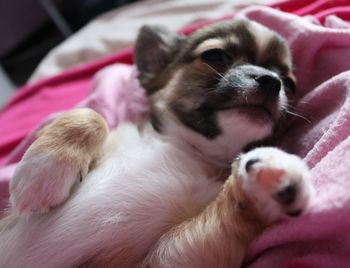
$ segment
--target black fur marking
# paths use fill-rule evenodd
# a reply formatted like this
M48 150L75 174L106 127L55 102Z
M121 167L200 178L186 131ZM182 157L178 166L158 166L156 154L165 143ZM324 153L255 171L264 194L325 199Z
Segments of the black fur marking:
M157 113L151 111L150 116L150 120L151 124L155 130L159 133L162 133L162 123L158 115L157 114Z
M216 114L213 110L202 108L198 109L194 111L185 109L185 107L179 103L172 103L171 108L181 122L188 127L193 130L201 134L207 138L211 140L215 138L221 134L221 130L218 124Z
M136 64L140 73L139 78L141 85L145 88L148 95L152 94L165 85L169 78L170 74L167 70L167 68L174 58L178 51L182 46L184 40L183 37L160 26L148 26L146 25L141 28L135 44L135 49L134 51Z
M290 56L286 46L284 45L284 41L279 35L275 34L274 34L272 38L273 39L270 39L265 51L266 54L262 63L261 63L263 67L273 70L282 75L283 75L291 71L291 66L286 65L286 63L284 63L283 59L291 57Z

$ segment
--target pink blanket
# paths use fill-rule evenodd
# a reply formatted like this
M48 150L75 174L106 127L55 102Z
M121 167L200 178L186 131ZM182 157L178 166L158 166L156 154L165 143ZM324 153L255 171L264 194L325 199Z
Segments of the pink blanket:
M278 143L282 148L302 156L311 168L317 192L317 196L308 215L275 225L260 236L252 247L245 264L250 267L347 267L350 263L350 194L350 137L350 71L346 71L350 68L350 25L333 15L322 20L325 26L321 26L316 18L304 19L268 8L247 8L235 16L244 16L261 23L283 35L291 46L299 85L296 97L303 98L296 110L306 118L296 117L288 123ZM89 106L104 115L110 125L114 127L123 120L138 121L147 110L147 102L144 97L142 89L138 86L133 68L126 65L115 65L99 73L91 85L92 89L87 99L82 102L79 106ZM7 158L5 167L0 170L0 182L6 182L10 177L16 162L33 139L33 132ZM5 195L4 187L0 187L0 197Z
M323 28L315 19L305 19L266 8L251 8L242 13L250 19L255 20L278 32L287 39L292 51L295 65L295 72L299 85L296 97L303 97L297 109L306 119L296 117L288 123L284 133L280 138L278 144L287 151L298 154L304 159L311 169L315 186L317 190L317 197L314 201L310 214L305 217L285 222L275 226L264 233L252 248L247 263L252 267L350 267L350 136L350 55L350 26L335 16L330 16L325 19Z

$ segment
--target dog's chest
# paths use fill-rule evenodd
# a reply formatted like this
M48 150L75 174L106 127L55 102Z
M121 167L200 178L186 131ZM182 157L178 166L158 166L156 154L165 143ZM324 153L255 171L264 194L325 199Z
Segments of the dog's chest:
M90 196L94 200L99 200L96 206L109 207L110 214L118 215L119 219L123 221L137 220L148 221L158 221L162 222L175 221L179 214L195 214L215 198L219 190L221 183L212 178L208 177L205 167L184 150L169 142L162 141L150 135L140 136L135 127L128 126L119 130L116 137L120 139L118 147L99 167L88 176L86 184L82 188L82 194ZM108 218L109 216L103 215L102 218Z
M203 168L191 157L178 148L150 137L145 140L134 133L126 132L127 136L123 136L120 145L117 150L104 160L102 164L88 175L65 208L67 214L81 215L78 222L72 218L63 220L77 226L83 223L85 229L81 231L87 234L99 231L99 240L105 241L104 245L118 251L118 247L127 248L141 252L146 252L149 248L170 226L196 215L214 199L219 191L221 183L207 177ZM111 233L119 239L111 239Z

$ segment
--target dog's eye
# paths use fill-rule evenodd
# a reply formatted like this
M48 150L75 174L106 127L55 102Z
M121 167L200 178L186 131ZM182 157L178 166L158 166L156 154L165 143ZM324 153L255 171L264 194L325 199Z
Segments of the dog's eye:
M285 88L289 91L294 93L296 89L296 85L292 78L286 77L288 78L284 78L283 80L283 84Z
M200 55L202 61L208 64L212 65L216 65L223 64L227 63L227 62L229 58L225 51L221 49L215 48L216 49L211 49L204 52Z

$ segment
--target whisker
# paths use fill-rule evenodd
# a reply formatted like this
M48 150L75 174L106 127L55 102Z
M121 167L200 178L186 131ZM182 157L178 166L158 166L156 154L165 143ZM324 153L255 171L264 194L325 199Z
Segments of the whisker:
M208 64L207 63L203 63L210 68L212 70L224 80L224 81L229 82L227 79L228 78L226 78L216 70L214 69L216 68L214 68Z
M296 107L292 105L288 104L286 104L286 107L288 110L289 111L296 113L300 115L301 113L304 117L305 116L310 120L316 120L314 119L316 118L311 115L309 109L308 111L306 107ZM308 104L308 102L304 103L307 104Z
M289 99L290 102L294 102L298 104L309 104L310 102L311 101L307 101L303 99Z
M295 112L294 112L287 110L286 113L293 115L300 118L304 119L306 122L311 123L311 120L310 120L306 117Z

